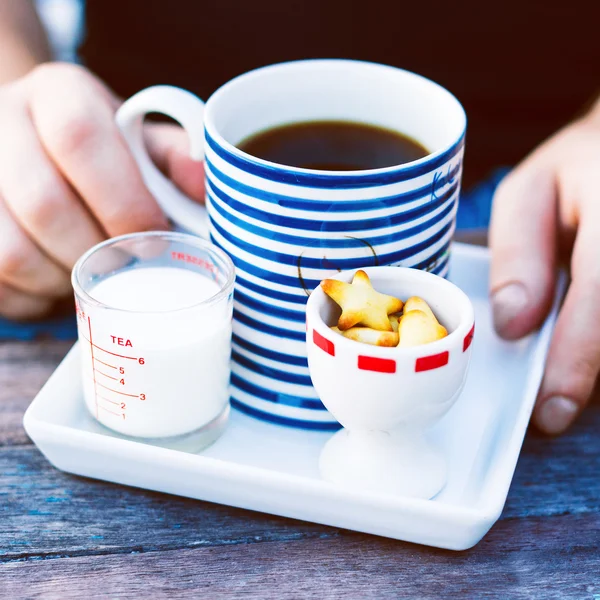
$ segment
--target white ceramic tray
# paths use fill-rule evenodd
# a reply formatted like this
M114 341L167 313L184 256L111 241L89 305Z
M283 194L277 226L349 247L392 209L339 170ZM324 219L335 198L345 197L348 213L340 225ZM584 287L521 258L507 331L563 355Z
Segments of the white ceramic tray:
M340 488L319 478L318 463L320 451L332 433L297 430L263 422L233 410L227 431L212 447L196 455L122 439L96 424L86 411L82 396L77 345L67 356L33 402L23 418L26 431L50 462L57 468L75 474L153 490L455 550L467 549L477 543L497 520L503 508L542 375L544 361L556 317L557 306L539 332L520 342L506 343L497 338L492 329L487 292L489 255L486 249L454 244L450 279L460 286L473 301L476 315L476 330L471 368L465 390L452 410L431 430L432 437L445 453L449 466L448 484L433 500L420 500Z

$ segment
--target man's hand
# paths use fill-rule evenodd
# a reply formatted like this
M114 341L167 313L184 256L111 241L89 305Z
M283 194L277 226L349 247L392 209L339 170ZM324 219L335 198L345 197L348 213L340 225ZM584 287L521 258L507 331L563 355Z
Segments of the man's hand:
M113 118L120 101L100 81L83 68L64 64L47 64L36 68L25 77L0 87L0 314L12 318L29 318L42 315L52 307L54 301L71 293L69 272L77 258L90 247L106 238L131 232L167 228L167 220L143 182L139 170ZM147 126L148 147L158 166L187 194L199 200L203 197L203 172L200 164L191 160L187 154L187 137L181 128L169 125Z
M492 254L491 289L495 326L500 335L508 339L520 338L540 325L547 313L553 298L556 265L562 257L570 257L572 281L560 314L551 346L544 378L534 413L534 423L547 434L559 434L570 425L586 404L593 389L600 366L600 103L589 114L560 131L536 150L503 181L495 194L490 235Z

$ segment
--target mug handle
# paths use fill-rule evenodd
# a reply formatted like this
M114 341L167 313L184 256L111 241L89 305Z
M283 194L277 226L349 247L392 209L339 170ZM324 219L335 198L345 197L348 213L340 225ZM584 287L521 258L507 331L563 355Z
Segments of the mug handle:
M206 208L184 194L158 170L152 161L145 146L143 136L143 121L146 114L152 112L161 113L170 117L180 123L188 135L190 142L190 157L194 160L201 161L204 156L204 129L203 125L204 103L192 93L173 86L153 86L138 92L130 98L118 109L115 119L140 169L144 182L164 212L179 226L205 238L209 238L208 217Z

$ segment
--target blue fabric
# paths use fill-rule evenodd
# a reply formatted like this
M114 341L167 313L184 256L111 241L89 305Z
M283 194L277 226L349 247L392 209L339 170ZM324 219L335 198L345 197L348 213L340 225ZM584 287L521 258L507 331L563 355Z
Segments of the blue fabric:
M509 168L499 168L492 172L488 178L461 195L457 217L457 230L466 230L487 229L490 220L493 195L499 183L509 171Z
M457 230L471 230L487 228L491 214L492 197L497 186L510 169L501 168L494 171L489 178L462 194L459 205L457 219ZM42 338L49 338L61 340L74 340L77 336L75 314L29 323L16 323L0 318L0 340L30 340Z
M77 336L75 315L71 315L49 319L43 321L26 323L19 323L13 322L0 318L0 341L13 340L30 340L44 338L48 338L62 340L74 340Z

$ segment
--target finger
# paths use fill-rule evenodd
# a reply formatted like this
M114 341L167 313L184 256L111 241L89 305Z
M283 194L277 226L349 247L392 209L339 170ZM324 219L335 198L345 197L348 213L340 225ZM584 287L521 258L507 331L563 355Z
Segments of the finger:
M11 320L18 320L33 319L41 317L49 312L52 306L52 300L30 295L19 291L0 282L0 315Z
M71 287L68 273L57 265L44 255L14 219L4 203L0 197L0 282L7 284L16 289L29 294L58 298L70 294Z
M534 421L541 430L549 434L557 434L567 429L586 404L593 390L600 366L600 308L598 300L600 293L600 265L597 259L598 225L600 221L600 209L596 201L596 192L600 185L600 176L590 169L588 176L579 183L581 218L572 257L572 282L558 319L547 361L546 371L534 413Z
M99 81L82 69L71 67L52 74L48 81L38 81L50 75L42 72L32 93L30 105L33 121L39 134L43 146L64 176L76 190L108 235L114 236L132 232L168 228L167 221L158 205L144 184L138 167L115 123L112 103L107 100L107 90Z
M48 158L40 143L28 114L23 106L4 113L5 118L0 117L0 128L4 142L0 144L0 190L9 209L21 226L47 255L66 269L70 269L81 254L104 238L103 232Z
M145 132L146 142L150 154L157 167L170 179L176 184L183 193L200 202L204 202L204 169L203 162L194 160L189 156L189 139L184 129L178 126L163 124L146 125Z
M500 335L508 339L516 339L530 332L541 324L551 305L555 280L557 227L557 205L554 174L541 160L534 156L511 173L500 185L495 195L490 230L491 263L490 290L495 328Z

